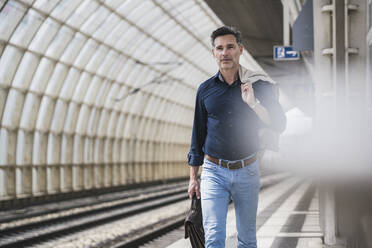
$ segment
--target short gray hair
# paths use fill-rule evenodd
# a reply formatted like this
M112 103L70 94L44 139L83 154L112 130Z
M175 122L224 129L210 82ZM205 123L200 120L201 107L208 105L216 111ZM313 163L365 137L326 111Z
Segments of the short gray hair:
M214 48L214 42L217 37L227 35L229 34L234 35L238 44L242 44L241 32L236 28L232 26L223 26L219 28L212 32L211 37L211 43Z

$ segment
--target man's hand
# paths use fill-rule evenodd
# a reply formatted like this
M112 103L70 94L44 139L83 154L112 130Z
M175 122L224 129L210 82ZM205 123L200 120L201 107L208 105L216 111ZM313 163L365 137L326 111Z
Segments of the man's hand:
M188 190L189 198L192 199L192 197L195 193L198 199L200 199L200 185L198 180L190 179L189 186Z
M256 101L252 84L248 83L245 83L241 85L242 98L244 102L248 104L251 107L255 105L256 103Z
M188 190L189 198L192 199L193 194L196 194L196 196L199 200L200 198L200 185L197 177L198 173L199 166L190 166L190 178Z
M245 83L241 85L242 98L244 102L248 104L249 106L258 116L266 125L270 125L270 123L271 123L269 114L266 108L258 102L256 100L253 89L252 84L248 83Z

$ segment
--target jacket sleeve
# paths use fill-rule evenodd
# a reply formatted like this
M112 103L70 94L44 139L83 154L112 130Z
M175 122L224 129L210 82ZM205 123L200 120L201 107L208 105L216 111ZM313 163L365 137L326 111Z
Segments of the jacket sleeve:
M197 92L195 108L193 127L191 140L191 144L190 151L188 154L188 164L192 166L199 166L203 164L204 156L203 148L207 132L206 124L207 118L207 114L203 100L201 94L200 86Z
M277 86L267 82L263 81L259 81L255 83L254 82L253 86L256 97L260 102L267 110L269 114L270 120L270 125L268 126L262 122L263 126L273 130L280 133L284 131L286 126L286 117L282 108L279 102L279 99L277 91Z

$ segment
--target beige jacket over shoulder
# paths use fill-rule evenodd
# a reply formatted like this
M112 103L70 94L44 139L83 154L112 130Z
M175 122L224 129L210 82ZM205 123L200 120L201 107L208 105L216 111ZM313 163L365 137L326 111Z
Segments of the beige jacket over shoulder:
M263 128L259 130L260 148L258 148L262 151L267 149L270 150L275 151L279 151L279 133L276 132L267 128ZM252 71L240 65L239 68L239 73L240 81L243 83L248 83L252 84L260 80L268 82L275 85L277 83L271 79L268 75L261 71Z

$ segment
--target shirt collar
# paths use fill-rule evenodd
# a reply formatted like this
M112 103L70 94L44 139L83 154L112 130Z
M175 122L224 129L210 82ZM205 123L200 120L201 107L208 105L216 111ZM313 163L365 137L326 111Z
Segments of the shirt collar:
M215 81L219 81L226 84L230 86L240 85L241 81L240 80L239 73L238 76L237 80L234 81L233 84L230 85L226 83L220 71L219 70L215 76L217 80Z

